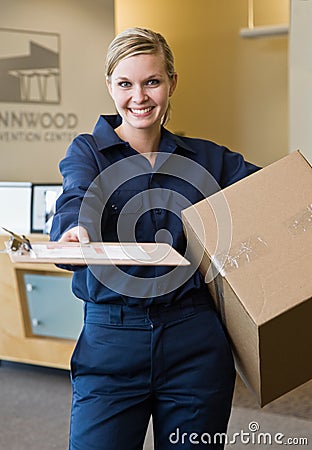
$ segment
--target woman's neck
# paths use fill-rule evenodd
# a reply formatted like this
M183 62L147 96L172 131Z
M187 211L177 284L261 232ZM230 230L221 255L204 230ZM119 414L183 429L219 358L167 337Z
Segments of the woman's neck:
M133 129L129 132L121 125L114 130L120 138L125 141L129 143L133 149L140 153L157 153L160 141L161 136L161 132L160 128L154 129Z

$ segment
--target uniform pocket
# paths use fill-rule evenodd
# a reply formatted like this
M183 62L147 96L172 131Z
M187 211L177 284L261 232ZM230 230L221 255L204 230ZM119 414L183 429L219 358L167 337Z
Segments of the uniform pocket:
M113 376L131 376L135 377L139 376L140 372L148 369L149 365L150 352L149 348L150 338L148 331L145 329L126 328L118 326L104 325L100 325L92 323L86 323L73 354L71 363L73 380L77 379L82 376L90 375Z
M140 236L136 236L136 230L140 221L141 216L143 212L143 202L142 193L137 190L124 190L119 189L114 192L109 199L105 208L107 212L104 232L104 236L108 237L108 239L115 240L133 242L140 239Z
M80 333L79 337L77 341L73 352L71 358L70 362L71 372L71 376L73 382L77 375L77 362L79 358L79 354L81 353L82 340L83 342L84 337L85 323Z

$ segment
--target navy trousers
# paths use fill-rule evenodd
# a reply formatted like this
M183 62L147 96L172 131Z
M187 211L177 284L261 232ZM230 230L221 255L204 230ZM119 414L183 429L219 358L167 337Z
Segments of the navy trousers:
M156 450L205 448L222 449L224 440L220 434L225 433L230 415L235 376L232 354L222 326L213 308L207 299L189 300L169 306L153 306L146 308L86 303L85 314L85 323L72 357L71 370L73 394L70 433L70 450L142 450L148 424L151 416L153 420L154 444Z

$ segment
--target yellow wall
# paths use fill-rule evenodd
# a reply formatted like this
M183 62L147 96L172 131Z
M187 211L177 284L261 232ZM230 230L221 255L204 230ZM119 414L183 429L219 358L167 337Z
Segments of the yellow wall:
M130 26L141 26L151 28L163 34L167 39L175 54L179 83L172 102L173 110L169 128L187 135L211 139L243 153L247 159L264 166L287 154L288 150L288 86L287 75L288 37L284 36L256 39L244 39L239 36L239 30L248 25L248 0L159 0L155 2L144 0L115 0L115 13L116 33ZM254 0L255 25L288 23L289 13L288 0Z

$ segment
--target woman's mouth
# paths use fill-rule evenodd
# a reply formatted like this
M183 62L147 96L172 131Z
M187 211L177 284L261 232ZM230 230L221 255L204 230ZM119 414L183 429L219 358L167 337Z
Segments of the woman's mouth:
M143 115L148 113L154 108L152 107L148 107L144 108L138 109L133 108L129 108L132 113L138 115Z

